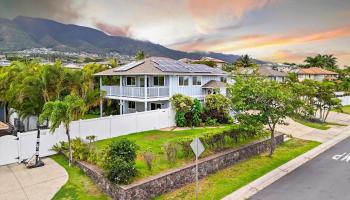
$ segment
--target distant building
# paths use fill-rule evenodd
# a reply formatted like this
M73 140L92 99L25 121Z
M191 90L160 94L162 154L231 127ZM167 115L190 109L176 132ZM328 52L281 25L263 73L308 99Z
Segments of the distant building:
M257 71L255 73L262 77L279 82L284 82L288 76L288 74L284 72L278 71L268 66L259 66L257 69ZM253 74L254 73L254 69L252 68L242 68L238 70L238 73L242 75L246 75L248 76Z
M0 66L7 67L5 66L10 66L11 65L11 61L5 59L1 59L3 60L0 60Z
M310 79L318 81L329 80L337 80L338 78L338 73L320 68L316 67L312 67L308 68L300 68L297 73L299 81L302 81L306 79Z
M227 62L222 60L210 57L203 57L199 60L204 61L211 61L215 63L218 68L222 68L223 66L223 65L227 64Z
M72 63L67 63L69 64L64 65L64 68L75 69L79 69L79 70L84 68L82 67L84 66Z

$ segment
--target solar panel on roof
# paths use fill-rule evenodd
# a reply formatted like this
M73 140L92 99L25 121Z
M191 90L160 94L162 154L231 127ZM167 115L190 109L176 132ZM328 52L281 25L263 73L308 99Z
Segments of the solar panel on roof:
M160 70L164 72L171 72L190 73L215 73L221 71L210 67L206 65L200 64L189 64L178 61L173 60L169 60L153 59L152 61L158 64L157 65L156 67Z
M126 71L132 68L144 63L144 61L134 61L132 62L131 62L127 64L117 68L118 69L113 70L116 71Z

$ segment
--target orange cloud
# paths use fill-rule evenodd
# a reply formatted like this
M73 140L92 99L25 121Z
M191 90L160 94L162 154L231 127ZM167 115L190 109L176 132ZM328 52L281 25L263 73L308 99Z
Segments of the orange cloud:
M321 52L297 52L286 50L279 50L274 52L274 53L270 55L265 57L261 57L260 59L262 59L275 62L288 62L303 63L307 56L314 56L318 54L319 53L324 54ZM337 56L338 65L341 66L348 64L350 64L349 62L350 58L350 52L344 51L330 51L329 54L334 54L336 58Z
M350 26L344 26L321 32L313 33L300 33L287 35L283 36L279 35L262 35L258 34L254 35L245 35L237 37L231 38L222 38L214 40L202 40L199 44L198 42L192 43L182 44L177 46L173 46L174 48L189 51L194 51L198 50L207 51L214 51L229 52L246 49L257 48L271 46L282 46L300 44L311 42L327 40L333 39L337 38L350 36Z

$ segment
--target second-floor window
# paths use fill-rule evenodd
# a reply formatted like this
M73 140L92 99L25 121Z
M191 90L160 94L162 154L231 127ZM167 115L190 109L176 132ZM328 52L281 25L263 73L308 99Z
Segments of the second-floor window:
M126 80L126 85L129 86L136 86L136 77L127 77Z
M156 86L164 86L165 85L164 76L154 76L153 79L153 85Z
M187 76L179 76L179 86L188 86L189 84L189 77Z
M192 79L192 85L196 85L200 86L201 84L201 76L193 76Z
M220 77L220 81L224 83L228 82L227 81L226 77Z

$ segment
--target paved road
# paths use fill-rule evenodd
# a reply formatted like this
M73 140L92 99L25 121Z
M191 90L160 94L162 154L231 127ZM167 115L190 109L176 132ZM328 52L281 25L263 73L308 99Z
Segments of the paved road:
M347 138L330 149L280 179L250 198L252 200L350 200L350 142L350 138ZM348 153L349 157L347 157Z

